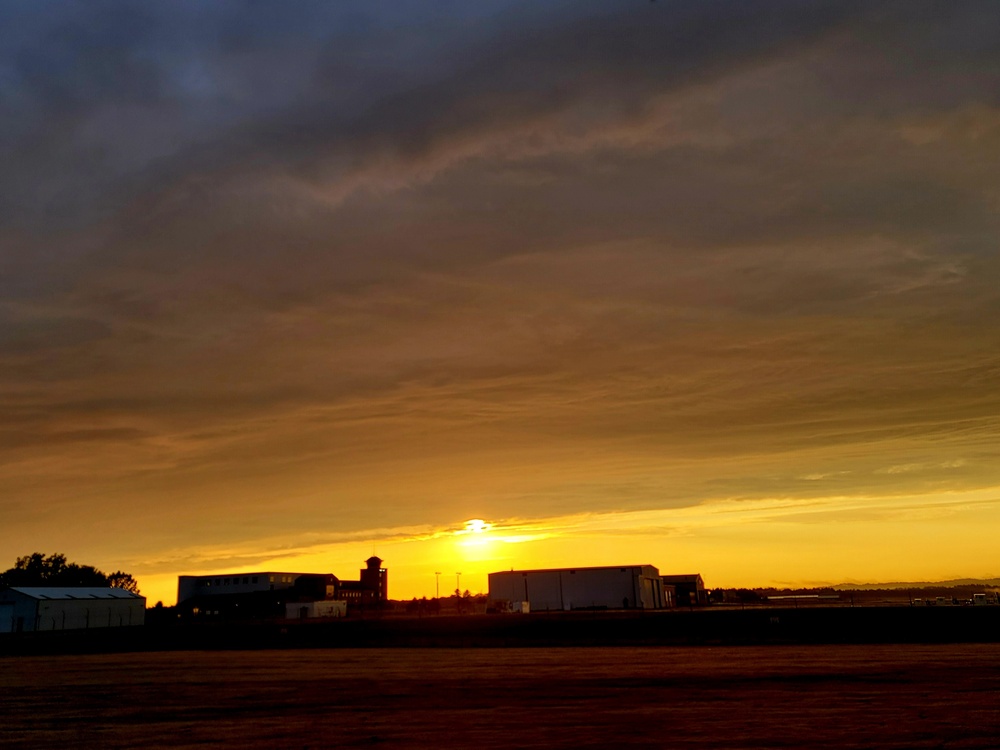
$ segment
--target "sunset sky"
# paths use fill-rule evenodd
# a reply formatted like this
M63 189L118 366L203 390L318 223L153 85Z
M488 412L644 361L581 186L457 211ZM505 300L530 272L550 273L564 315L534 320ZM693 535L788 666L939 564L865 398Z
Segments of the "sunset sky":
M702 572L708 587L923 580L1000 575L1000 3L616 0L551 2L14 2L0 5L0 569L35 550L135 575L149 600L173 604L178 574L259 570L326 572L353 579L373 551L386 561L392 598L408 598L456 588L486 591L486 572L514 568L650 563L666 573Z

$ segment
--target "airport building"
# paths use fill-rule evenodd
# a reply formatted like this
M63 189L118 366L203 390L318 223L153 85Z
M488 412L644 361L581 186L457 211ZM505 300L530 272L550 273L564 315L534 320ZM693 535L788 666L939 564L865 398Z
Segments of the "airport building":
M499 604L504 603L511 609L533 612L551 610L598 609L661 609L668 606L658 568L651 565L592 567L538 570L504 571L489 574L489 601Z
M380 558L373 556L367 560L358 581L342 580L331 574L298 573L269 571L191 576L180 576L178 580L178 606L180 614L200 618L209 617L227 619L257 619L289 616L299 618L342 616L348 607L352 609L379 608L388 601L387 573ZM344 606L334 606L330 602L339 602Z
M265 571L259 572L232 574L220 574L209 576L179 576L177 604L198 596L215 596L277 591L293 588L296 580L300 577L309 574L284 572Z
M14 587L0 592L0 632L23 632L135 626L144 624L146 598L120 588L98 587Z
M382 560L374 555L366 560L366 567L360 570L359 581L338 581L336 593L336 598L358 605L370 607L388 602L388 592L387 571L382 565Z
M675 574L662 576L662 582L665 590L674 590L673 599L677 606L704 606L708 604L708 597L703 580L700 574Z

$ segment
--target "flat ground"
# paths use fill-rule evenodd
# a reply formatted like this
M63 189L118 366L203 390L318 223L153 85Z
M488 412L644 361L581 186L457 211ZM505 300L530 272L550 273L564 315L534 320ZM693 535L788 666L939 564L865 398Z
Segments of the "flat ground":
M994 748L1000 746L1000 645L922 645L498 649L341 649L182 652L0 658L0 748L242 747L291 748L351 747L436 748L552 747L903 748Z

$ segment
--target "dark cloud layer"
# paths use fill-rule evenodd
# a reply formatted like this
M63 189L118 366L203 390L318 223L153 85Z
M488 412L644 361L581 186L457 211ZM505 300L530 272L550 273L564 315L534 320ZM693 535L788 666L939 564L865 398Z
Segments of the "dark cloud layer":
M180 545L196 514L202 539L229 541L325 524L349 531L370 528L373 507L385 526L451 522L473 504L499 517L692 505L713 498L953 490L996 485L999 389L1000 11L993 3L449 3L153 4L105 3L6 4L0 13L0 352L0 547L47 537L52 514L76 519L89 543L136 511L151 525L140 545Z

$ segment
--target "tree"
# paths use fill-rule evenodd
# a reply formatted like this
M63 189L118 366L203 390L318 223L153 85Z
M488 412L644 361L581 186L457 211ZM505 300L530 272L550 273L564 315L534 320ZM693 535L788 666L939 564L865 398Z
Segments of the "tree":
M138 594L138 584L131 575L122 571L117 571L109 576L93 566L68 563L65 555L57 553L47 556L43 553L36 552L26 556L17 558L13 567L0 574L0 588L21 586L99 587L117 586Z
M107 575L107 585L111 587L120 588L138 595L140 593L138 583L131 574L119 570Z

